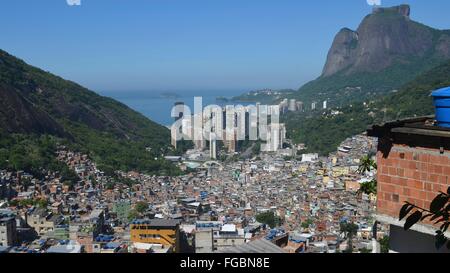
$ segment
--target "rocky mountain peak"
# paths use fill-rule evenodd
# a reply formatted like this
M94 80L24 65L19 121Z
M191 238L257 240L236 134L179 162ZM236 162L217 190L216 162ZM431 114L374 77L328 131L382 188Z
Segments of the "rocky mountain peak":
M445 59L450 58L449 51L449 41L447 32L431 28L410 19L410 6L406 5L391 7L384 7L374 8L373 12L364 18L356 31L351 30L347 28L342 29L336 36L327 57L327 61L322 73L322 77L327 77L339 73L346 75L368 72L369 73L379 72L398 63L407 64L412 60L423 59L434 57Z
M409 5L399 5L401 6L387 7L375 7L373 11L373 14L392 13L396 13L409 18L410 16L411 9Z

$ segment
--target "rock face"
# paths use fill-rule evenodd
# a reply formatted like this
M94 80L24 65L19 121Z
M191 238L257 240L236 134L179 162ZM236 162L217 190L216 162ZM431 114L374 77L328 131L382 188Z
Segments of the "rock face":
M434 29L413 21L410 18L410 8L407 4L389 8L375 8L372 14L366 16L356 31L345 28L338 33L328 54L327 61L322 74L324 78L340 72L344 75L349 75L362 72L377 72L399 63L404 64L408 64L411 60L415 61L420 58L439 57L445 59L450 58L449 49L450 41L448 32Z
M48 134L60 136L65 136L65 132L61 126L44 111L42 111L34 106L22 96L13 89L7 86L0 84L0 116L1 128L7 132L22 133L29 133Z
M328 55L328 60L323 73L326 76L334 74L338 72L342 69L348 67L354 63L356 58L356 47L358 44L358 33L346 28L344 28L337 34L335 38L331 49Z
M387 7L389 8L381 7L375 7L373 11L373 14L392 13L396 13L409 18L411 9L409 5L399 5L401 6Z

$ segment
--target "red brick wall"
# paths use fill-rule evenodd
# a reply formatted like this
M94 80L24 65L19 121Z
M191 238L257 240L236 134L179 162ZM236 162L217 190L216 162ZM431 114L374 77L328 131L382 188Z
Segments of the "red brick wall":
M438 195L439 191L446 192L450 184L450 151L446 151L442 155L439 150L420 148L414 148L394 144L387 158L383 158L383 154L379 151L377 155L378 173L378 189L377 210L378 214L388 215L397 218L400 210L406 200L407 201L421 207L429 208L431 201Z

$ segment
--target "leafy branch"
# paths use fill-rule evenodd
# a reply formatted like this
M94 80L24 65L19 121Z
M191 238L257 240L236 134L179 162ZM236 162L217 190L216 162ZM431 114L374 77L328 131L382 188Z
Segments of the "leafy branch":
M399 215L400 220L406 219L404 226L404 229L407 230L411 229L415 224L428 220L432 222L436 225L440 225L439 231L436 231L436 248L439 249L446 245L447 248L450 249L450 239L445 236L445 232L449 229L450 225L449 219L450 213L450 186L447 190L447 193L441 192L435 198L432 202L429 209L422 208L406 201L405 204L401 209Z
M361 162L358 169L358 173L362 175L367 174L365 173L370 172L373 170L377 170L377 165L370 155L365 155L361 160ZM360 188L358 191L359 194L364 193L368 195L377 193L377 181L378 180L374 179L368 182L361 183Z

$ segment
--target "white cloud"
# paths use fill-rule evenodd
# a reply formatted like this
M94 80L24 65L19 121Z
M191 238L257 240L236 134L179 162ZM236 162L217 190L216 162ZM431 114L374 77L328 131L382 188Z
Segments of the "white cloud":
M380 6L381 4L381 0L366 0L368 5L375 6Z
M80 6L81 4L81 0L66 0L67 4L71 6Z

